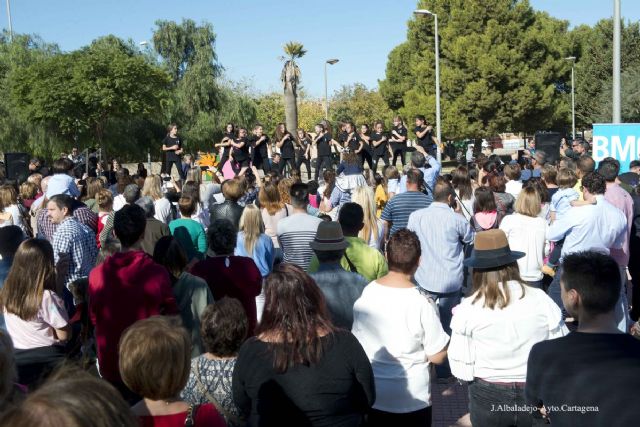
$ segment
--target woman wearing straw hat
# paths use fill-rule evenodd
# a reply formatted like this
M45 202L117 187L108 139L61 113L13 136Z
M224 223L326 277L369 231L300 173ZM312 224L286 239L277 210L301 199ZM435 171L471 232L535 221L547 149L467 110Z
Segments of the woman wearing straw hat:
M500 229L478 232L471 257L464 261L465 266L473 268L472 289L470 295L454 308L451 324L452 334L448 354L452 373L460 379L469 381L469 402L471 421L474 427L531 426L533 422L532 413L525 408L524 390L528 355L533 345L538 342L563 336L568 333L559 308L542 290L527 286L520 277L517 260L525 256L522 252L511 251L505 233Z

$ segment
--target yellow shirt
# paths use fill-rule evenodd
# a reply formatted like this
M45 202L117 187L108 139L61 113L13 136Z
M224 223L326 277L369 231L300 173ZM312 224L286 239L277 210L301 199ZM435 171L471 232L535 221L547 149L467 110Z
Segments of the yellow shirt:
M378 185L375 190L376 215L379 219L382 212L388 200L388 195L383 186L382 185Z
M581 179L578 179L576 185L575 184L574 189L579 195L579 201L584 201L582 189L582 186Z

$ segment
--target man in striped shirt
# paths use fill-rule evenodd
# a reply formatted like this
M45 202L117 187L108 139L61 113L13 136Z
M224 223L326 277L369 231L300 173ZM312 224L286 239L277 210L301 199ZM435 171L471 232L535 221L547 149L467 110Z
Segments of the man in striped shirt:
M432 198L420 191L420 186L423 182L424 178L423 172L418 169L410 169L406 175L406 192L393 196L386 205L382 213L381 218L386 224L386 229L389 237L399 230L407 227L409 216L416 211L427 207L431 204Z
M311 258L314 253L309 244L315 239L318 226L323 220L307 214L308 194L308 185L301 183L292 185L290 192L293 209L293 213L287 217L280 220L277 225L277 235L283 254L283 262L294 264L307 271Z

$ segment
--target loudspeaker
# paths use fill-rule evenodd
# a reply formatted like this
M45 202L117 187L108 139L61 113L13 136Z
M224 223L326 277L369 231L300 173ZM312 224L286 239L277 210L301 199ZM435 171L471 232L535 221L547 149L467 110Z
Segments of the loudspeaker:
M29 170L28 168L30 160L30 155L25 153L5 153L5 160L6 178L9 180L16 181L20 183L25 181L29 175Z
M542 151L546 153L547 162L553 163L557 161L560 157L560 149L562 134L558 132L539 132L541 131L535 133L535 151Z

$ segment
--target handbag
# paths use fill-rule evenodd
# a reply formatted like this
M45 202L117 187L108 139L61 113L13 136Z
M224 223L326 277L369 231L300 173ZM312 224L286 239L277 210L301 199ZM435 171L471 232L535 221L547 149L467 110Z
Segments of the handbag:
M200 376L200 368L198 362L195 365L195 378L197 387L199 392L207 398L208 402L212 404L221 415L231 424L238 426L244 425L246 422L243 417L236 415L232 413L221 405L211 394L201 381Z

